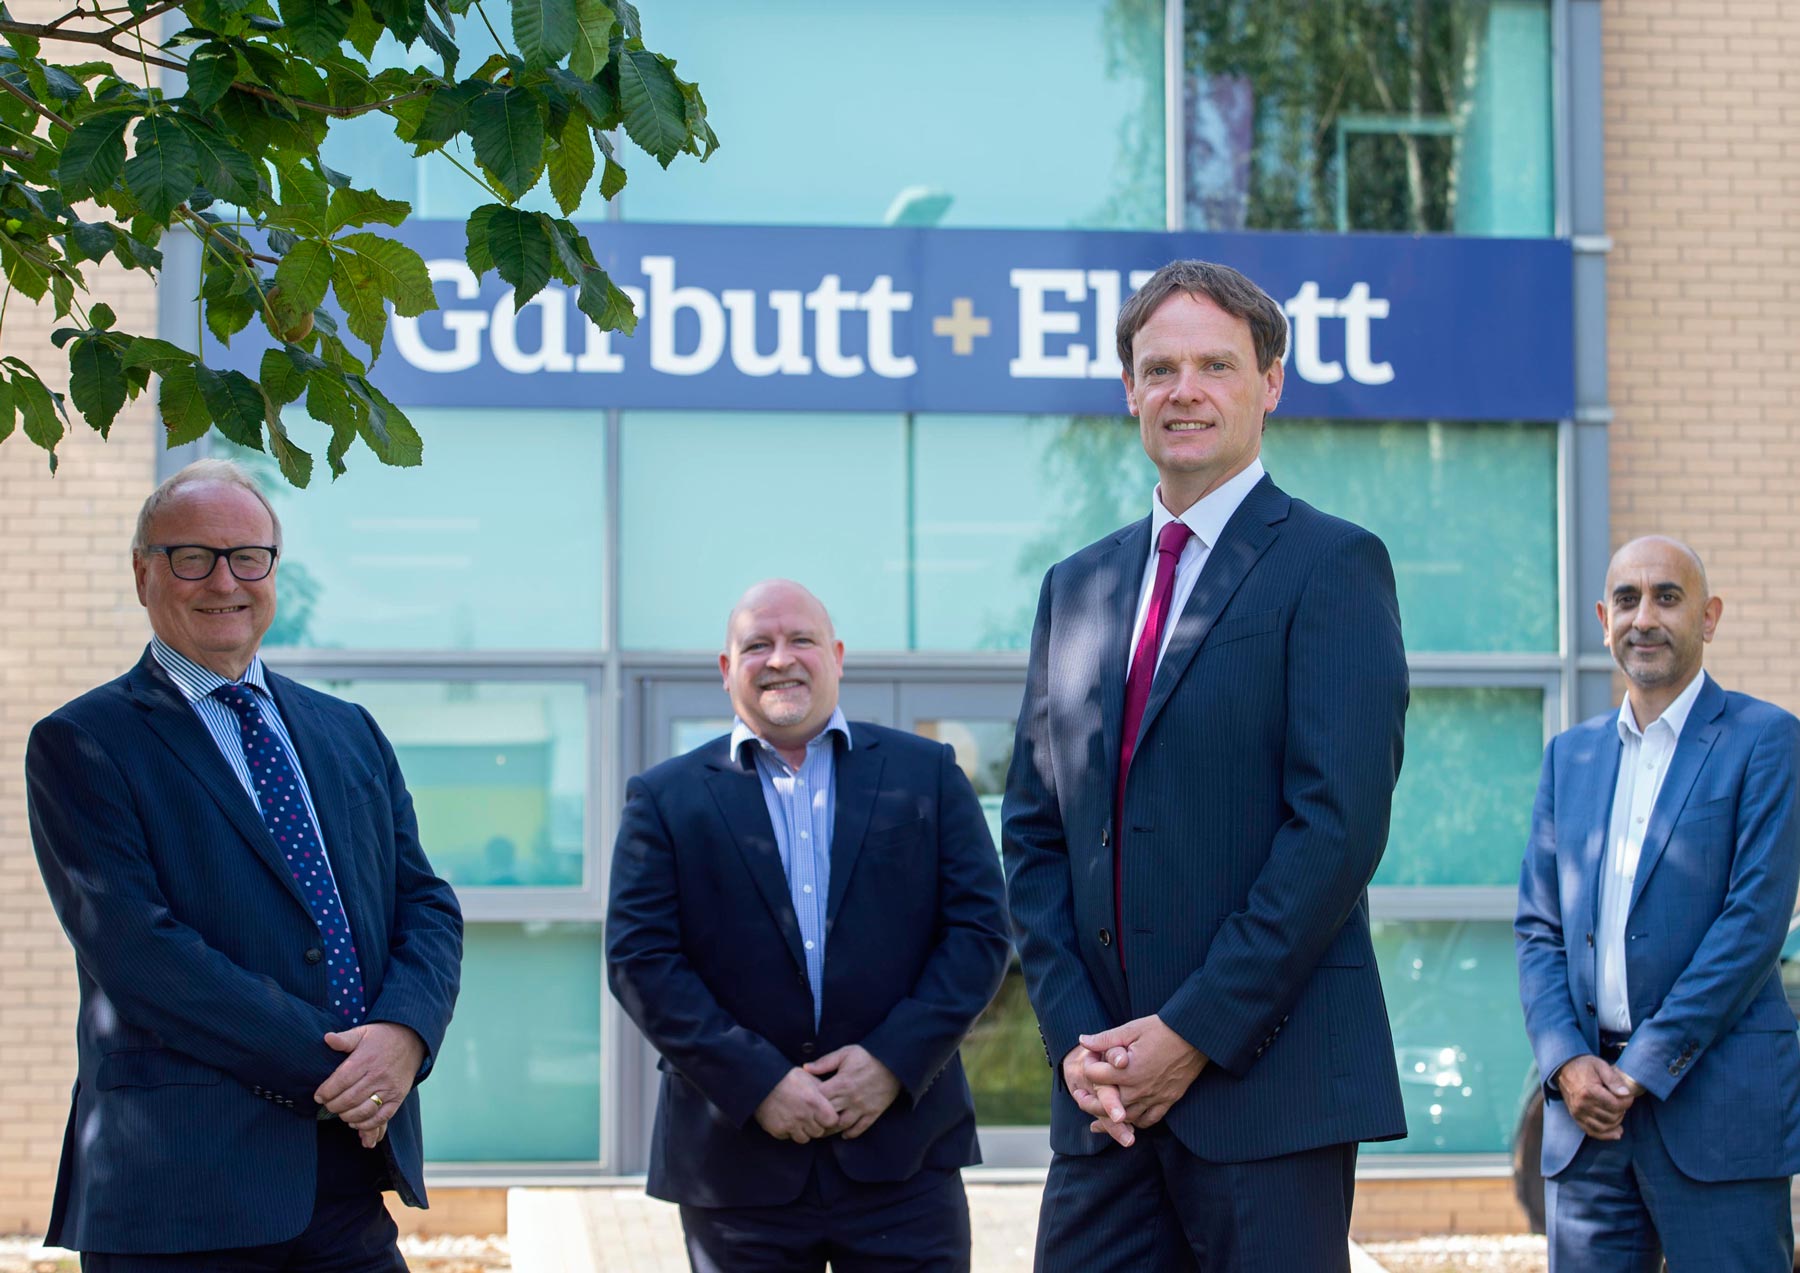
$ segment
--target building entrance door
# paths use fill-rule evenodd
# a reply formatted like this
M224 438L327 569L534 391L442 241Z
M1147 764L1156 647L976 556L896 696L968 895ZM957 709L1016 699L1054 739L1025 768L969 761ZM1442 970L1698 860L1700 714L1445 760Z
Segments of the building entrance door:
M979 798L998 852L1001 801L1023 679L1010 671L992 674L868 675L852 670L841 685L840 702L847 717L901 728L949 744ZM976 1024L961 1051L977 1107L984 1162L992 1166L1034 1166L1048 1162L1047 1127L1051 1079L1015 955L997 997ZM733 716L718 679L685 675L645 675L632 679L628 696L627 736L638 746L629 772L638 772L728 731ZM622 1171L641 1171L645 1164L657 1087L654 1053L628 1022L620 1021L625 1038L620 1057L624 1109L620 1110Z

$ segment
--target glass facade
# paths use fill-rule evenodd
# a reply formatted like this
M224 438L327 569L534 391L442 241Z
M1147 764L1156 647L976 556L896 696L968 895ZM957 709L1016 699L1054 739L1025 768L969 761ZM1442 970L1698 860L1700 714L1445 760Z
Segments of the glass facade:
M638 1171L653 1086L638 1040L601 983L606 860L627 775L722 732L730 715L712 663L730 601L757 578L792 575L826 599L849 650L845 709L952 743L995 827L1038 583L1051 562L1147 511L1154 477L1129 416L609 410L602 383L592 408L408 408L428 447L421 471L365 463L299 494L270 482L287 533L273 660L370 708L396 745L434 864L456 884L469 916L463 1001L422 1103L438 1161ZM1025 22L1002 0L842 6L818 0L660 0L645 13L651 39L703 85L724 146L706 166L626 155L632 179L609 213L631 221L842 226L1266 230L1546 237L1555 226L1549 0L1481 0L1429 5L1189 2L1178 25L1151 0L1047 0ZM1528 1065L1506 921L1545 734L1567 724L1565 428L1560 421L1357 421L1275 417L1265 434L1264 463L1288 492L1381 534L1393 558L1414 685L1389 849L1374 882L1375 936L1413 1134L1378 1153L1495 1153L1506 1149ZM1042 1125L1048 1075L1017 968L963 1048L984 1129ZM486 198L440 158L417 159L370 134L336 142L335 167L395 173L423 217L455 217ZM511 1092L504 1119L482 1120L492 1090Z

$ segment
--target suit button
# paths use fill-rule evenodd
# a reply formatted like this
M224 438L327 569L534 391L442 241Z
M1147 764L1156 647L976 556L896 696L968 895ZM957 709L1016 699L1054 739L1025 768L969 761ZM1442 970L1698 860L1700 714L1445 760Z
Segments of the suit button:
M306 949L303 957L308 964L317 965L323 958L323 951L315 947Z
M1669 1073L1672 1075L1679 1075L1681 1067L1678 1064L1669 1066Z
M1596 1014L1596 1009L1595 1005L1591 1000L1585 1003L1585 1009L1590 1016Z
M1586 934L1586 945L1590 947L1594 946L1593 935L1591 931Z
M1105 848L1109 847L1110 839L1110 828L1103 827L1100 840L1101 847Z
M1102 928L1098 934L1098 940L1103 947L1107 947L1111 945L1112 941L1112 936L1108 929Z
M815 1043L808 1042L801 1045L800 1050L802 1056L809 1058L815 1055L816 1049Z

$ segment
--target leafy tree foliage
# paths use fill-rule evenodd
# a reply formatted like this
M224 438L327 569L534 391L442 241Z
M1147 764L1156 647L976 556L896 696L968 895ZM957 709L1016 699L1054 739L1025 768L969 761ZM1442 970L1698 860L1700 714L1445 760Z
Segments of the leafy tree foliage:
M468 217L466 259L477 275L496 270L522 305L554 279L574 289L579 309L603 330L633 330L636 315L569 218L593 189L610 200L627 181L613 142L619 128L664 167L683 151L705 159L717 145L699 89L674 74L675 62L645 46L639 13L629 0L510 0L407 0L76 0L48 22L18 21L0 2L0 265L6 297L53 303L71 372L66 400L19 356L0 357L0 442L17 429L51 456L76 415L105 436L122 408L156 380L169 446L195 440L213 428L234 442L268 452L290 483L306 486L315 463L284 429L281 409L298 401L331 431L325 460L336 477L358 437L386 464L419 464L423 441L370 374L384 343L389 311L412 317L437 307L425 264L415 252L371 227L400 225L412 208L327 167L319 153L333 125L379 113L418 155L441 151L492 196ZM119 329L115 309L89 294L83 268L110 259L131 270L159 271L163 233L180 223L202 242L198 306L207 330L224 343L258 320L274 338L255 376L206 365L198 350ZM473 68L464 67L456 24L480 22L501 50ZM519 206L546 179L562 217ZM510 44L493 24L510 23Z

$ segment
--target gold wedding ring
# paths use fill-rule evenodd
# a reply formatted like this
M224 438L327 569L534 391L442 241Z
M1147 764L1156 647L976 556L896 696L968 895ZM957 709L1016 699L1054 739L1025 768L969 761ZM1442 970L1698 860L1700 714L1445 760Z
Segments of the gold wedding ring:
M369 1100L379 1107L383 1104L382 1099L379 1094L371 1094Z

